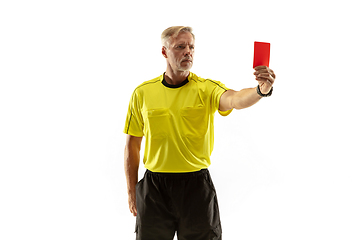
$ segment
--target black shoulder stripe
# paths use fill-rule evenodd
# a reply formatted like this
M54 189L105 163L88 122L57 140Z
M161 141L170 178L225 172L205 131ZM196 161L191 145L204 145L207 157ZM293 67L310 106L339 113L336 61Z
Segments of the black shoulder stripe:
M161 80L157 80L153 82L148 82L141 85L136 88L135 89L133 92L130 103L131 104L131 108L130 113L131 111L130 117L128 123L127 134L128 134L130 126L133 113L133 108L132 104L135 93L135 91L139 88L144 86L148 84L155 83L159 82Z
M217 85L224 90L227 91L227 89L226 89L217 83L212 80L208 79L209 81Z
M133 116L132 110L133 112L132 105L132 104L135 92L136 88L133 92L130 103L131 104L131 108L130 113L131 111L130 117L128 121L128 127L126 133L128 134L131 122L132 114Z
M136 88L135 90L137 90L137 89L146 85L159 82L161 80L157 80L153 82L148 82L141 85Z

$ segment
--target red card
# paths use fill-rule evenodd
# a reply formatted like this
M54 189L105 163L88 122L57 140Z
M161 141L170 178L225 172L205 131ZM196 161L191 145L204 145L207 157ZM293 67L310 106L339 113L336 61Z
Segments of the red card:
M262 42L256 42L255 40L254 45L254 55L253 68L256 68L254 67L259 66L263 65L269 67L270 53L270 43Z

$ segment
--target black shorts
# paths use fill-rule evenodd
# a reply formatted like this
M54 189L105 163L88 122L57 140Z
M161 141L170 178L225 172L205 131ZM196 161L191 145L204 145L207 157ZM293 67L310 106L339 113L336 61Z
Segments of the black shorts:
M209 172L206 168L200 171L188 173L155 173L147 170L142 180L140 180L136 186L136 203L137 207L136 228L136 240L173 240L176 231L178 240L221 240L221 227L217 197Z

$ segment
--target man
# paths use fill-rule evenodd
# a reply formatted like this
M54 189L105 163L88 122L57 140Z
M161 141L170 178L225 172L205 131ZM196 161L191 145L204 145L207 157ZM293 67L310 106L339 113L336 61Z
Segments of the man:
M258 87L235 91L227 88L220 82L201 78L190 72L194 60L195 38L190 27L177 26L166 29L162 34L162 54L165 58L167 63L166 72L153 80L147 81L138 86L133 93L130 102L124 131L127 135L125 151L125 171L127 180L129 207L131 212L136 218L136 235L138 240L172 240L176 231L179 240L220 240L222 234L216 193L208 169L210 162L210 155L213 149L214 137L213 121L216 110L225 117L234 109L241 109L246 108L256 103L263 97L271 95L275 77L274 72L265 66L255 67L255 78L258 83ZM140 158L140 148L143 135L146 139L144 157L143 161L147 170L142 180L138 183L138 170Z

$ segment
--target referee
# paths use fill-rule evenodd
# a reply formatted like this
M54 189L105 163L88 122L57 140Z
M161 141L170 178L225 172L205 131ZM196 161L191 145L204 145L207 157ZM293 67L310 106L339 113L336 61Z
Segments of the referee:
M161 36L162 44L162 54L165 58L167 63L166 72L151 80L142 83L134 91L130 100L124 131L127 135L124 160L127 181L128 199L130 212L136 217L136 240L172 240L176 232L178 240L222 240L222 234L218 203L215 189L208 170L211 163L210 157L214 144L214 115L217 110L221 116L228 116L233 109L241 109L249 107L258 102L263 97L271 96L275 77L274 71L265 66L256 67L254 74L259 86L238 91L228 89L222 82L202 78L189 71L192 67L195 47L195 37L190 27L176 26L164 30ZM143 136L146 140L143 162L146 170L144 177L138 182L138 170L140 159L140 148Z

